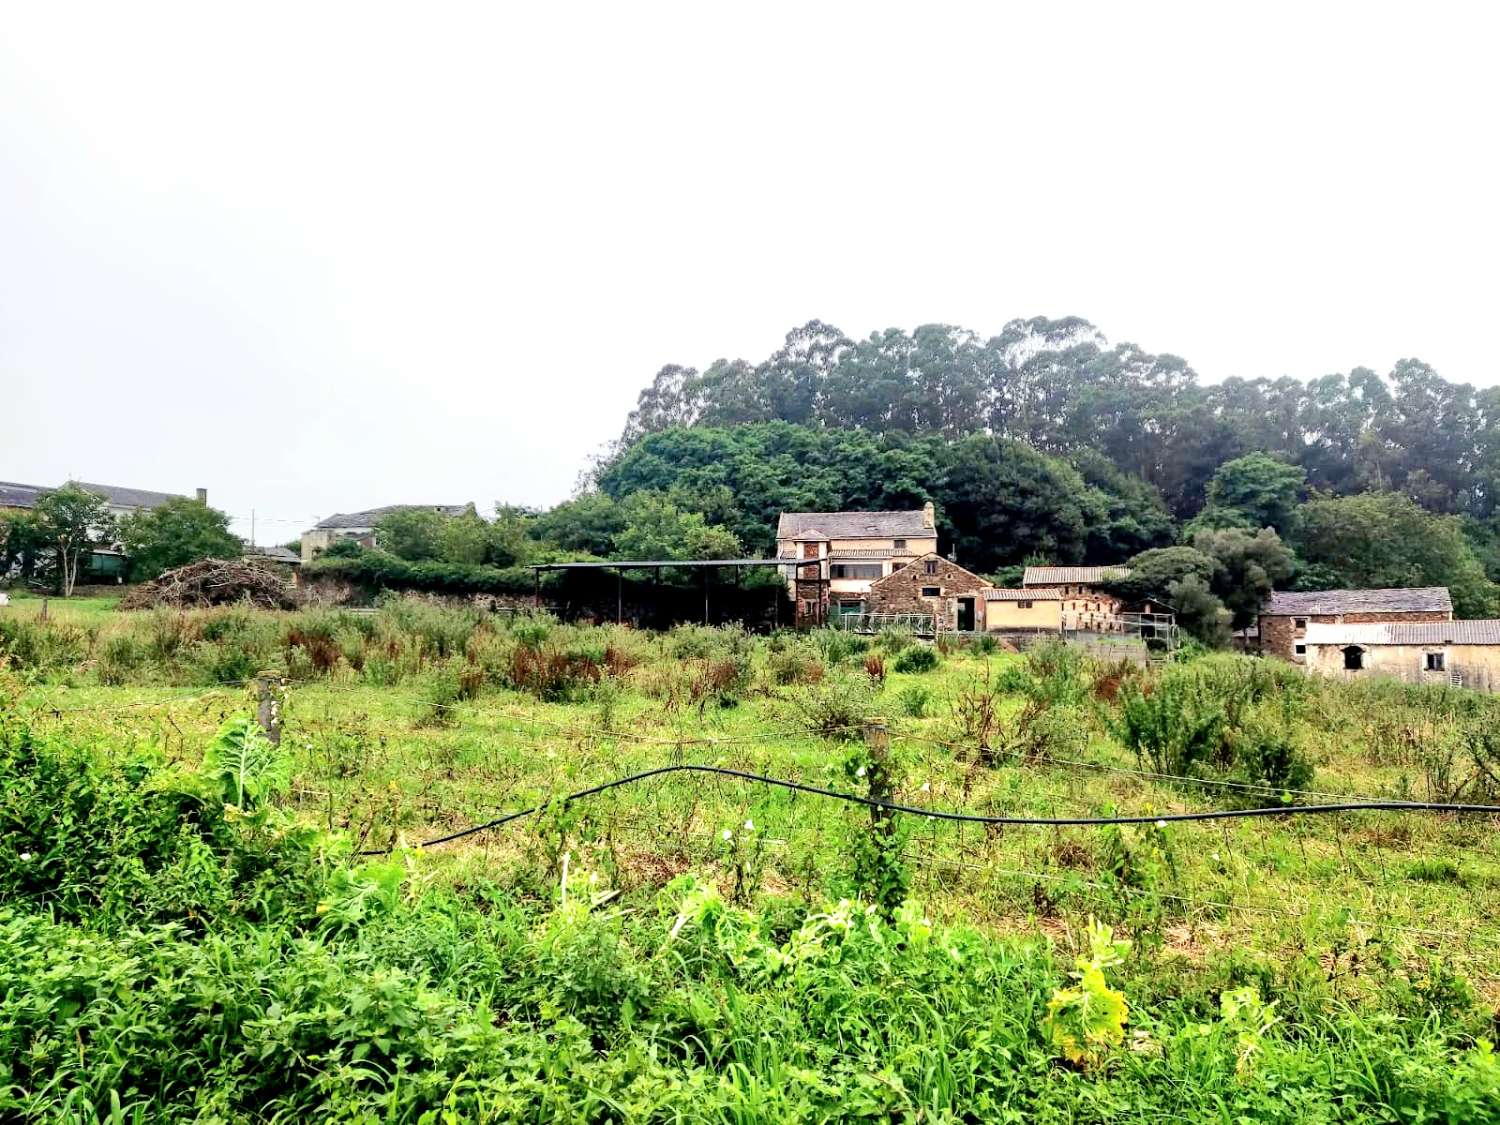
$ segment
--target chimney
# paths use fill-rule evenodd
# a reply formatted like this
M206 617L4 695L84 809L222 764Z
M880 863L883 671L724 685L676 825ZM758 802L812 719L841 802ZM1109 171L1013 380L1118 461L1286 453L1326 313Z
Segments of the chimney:
M196 489L196 498L198 502L207 505L207 490L201 487Z
M929 501L923 505L923 525L925 529L932 530L935 526L935 511L933 503Z

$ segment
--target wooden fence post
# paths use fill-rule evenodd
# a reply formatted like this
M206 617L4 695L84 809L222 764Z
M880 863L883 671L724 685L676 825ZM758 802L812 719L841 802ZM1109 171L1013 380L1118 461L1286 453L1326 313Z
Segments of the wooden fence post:
M281 703L279 697L280 677L270 672L262 672L256 677L257 693L257 721L268 740L274 745L279 745L281 736Z
M869 796L876 801L889 801L891 796L891 779L889 769L890 732L884 719L873 719L865 724L863 733L870 760L866 778ZM890 836L894 830L894 814L887 808L871 806L870 810L872 829L877 835Z

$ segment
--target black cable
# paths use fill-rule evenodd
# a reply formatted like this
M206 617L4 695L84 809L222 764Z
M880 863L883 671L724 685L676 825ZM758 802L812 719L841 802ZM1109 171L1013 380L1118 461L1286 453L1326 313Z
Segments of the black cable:
M1371 801L1315 805L1307 805L1107 817L1017 817L933 810L846 793L804 783L715 766L698 764L679 764L660 767L616 779L426 841L419 842L415 847L428 848L486 831L535 814L558 802L565 804L657 776L681 772L695 772L723 776L836 799L858 805L953 822L1011 826L1099 826L1148 824L1362 811L1429 811L1500 816L1500 805L1460 804L1402 801ZM357 855L385 855L395 848L361 850Z

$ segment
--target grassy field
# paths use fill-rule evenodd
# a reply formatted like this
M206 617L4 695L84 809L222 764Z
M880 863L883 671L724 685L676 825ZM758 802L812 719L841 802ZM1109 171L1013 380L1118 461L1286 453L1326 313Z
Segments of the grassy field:
M1046 649L1027 657L977 646L934 652L896 637L751 637L690 627L664 635L494 620L410 602L374 614L114 613L111 605L68 607L43 626L25 601L0 611L5 752L0 923L13 931L0 964L1 1107L24 1120L139 1118L275 1120L295 1114L358 1120L1139 1120L1486 1120L1500 1115L1500 1074L1488 1049L1500 993L1500 855L1493 818L1375 812L1116 827L984 826L905 816L875 824L868 808L729 778L673 773L565 805L561 795L665 764L702 763L931 808L1020 816L1144 815L1368 797L1493 801L1500 726L1491 700L1455 692L1321 684L1250 658L1211 656L1147 673ZM255 673L279 673L285 764L225 773L225 725L253 711ZM418 843L538 803L544 813L425 850ZM264 774L263 793L213 787ZM176 982L153 998L148 979Z

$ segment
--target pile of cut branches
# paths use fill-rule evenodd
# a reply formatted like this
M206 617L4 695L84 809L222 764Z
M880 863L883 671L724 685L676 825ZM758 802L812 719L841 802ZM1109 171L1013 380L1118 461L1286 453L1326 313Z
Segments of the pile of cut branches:
M300 604L295 588L270 569L242 560L207 559L165 572L159 577L134 589L119 603L122 609L141 609L158 607L191 608L230 604L248 605L268 609L294 609Z

